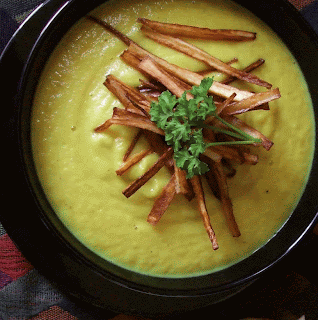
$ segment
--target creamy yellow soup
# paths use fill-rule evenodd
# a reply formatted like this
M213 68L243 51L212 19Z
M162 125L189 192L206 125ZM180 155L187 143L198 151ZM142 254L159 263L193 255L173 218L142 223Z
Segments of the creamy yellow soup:
M171 62L195 71L205 69L202 63L153 42L141 33L136 18L141 17L162 21L213 28L231 28L257 32L257 40L247 42L190 41L224 62L237 56L238 60L234 67L243 68L260 57L267 61L254 73L280 89L282 98L270 103L270 111L255 111L239 117L266 135L275 144L269 152L260 147L254 151L260 156L258 165L240 165L234 178L228 180L229 192L233 203L234 213L242 235L235 239L230 233L219 203L205 185L207 207L220 248L214 252L202 222L195 200L188 202L181 196L177 196L156 227L146 221L155 199L169 179L169 172L164 168L131 197L127 199L122 193L123 189L152 165L157 158L154 154L148 156L120 178L115 172L122 162L122 158L137 130L115 125L103 133L95 133L94 129L111 116L113 107L119 107L120 103L103 85L106 75L113 74L125 83L134 86L138 85L141 75L122 61L119 56L127 46L94 22L83 18L66 34L50 58L41 77L34 101L32 121L32 142L35 162L40 181L52 206L63 223L84 245L105 259L138 272L163 276L190 276L219 270L235 263L250 255L272 238L290 216L302 193L311 166L314 136L314 125L311 101L303 76L293 56L274 32L254 15L228 0L196 1L181 0L133 1L120 0L107 2L95 10L91 14L106 21L148 50ZM260 92L264 89L236 81L233 85ZM147 148L145 140L140 140L134 152ZM223 75L215 74L215 80L220 79Z

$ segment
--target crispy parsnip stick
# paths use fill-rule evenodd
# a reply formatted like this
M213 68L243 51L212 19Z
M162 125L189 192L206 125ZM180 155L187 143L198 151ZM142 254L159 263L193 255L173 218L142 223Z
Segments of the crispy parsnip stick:
M144 130L140 129L139 129L137 133L132 140L128 148L123 157L123 162L125 162L128 158L136 145L140 138L143 134Z
M244 163L248 164L255 165L258 163L259 159L257 155L245 152L242 152L244 159Z
M210 146L209 149L214 152L218 154L223 158L234 161L234 162L242 164L243 162L244 164L244 159L242 155L240 154L236 148L233 148L229 146L220 145L222 146Z
M161 92L165 90L166 88L160 83L156 81L150 81L143 79L139 79L140 83L140 84L137 88L141 93L143 89L144 90L152 90Z
M170 73L183 80L191 85L199 85L204 77L201 75L184 68L180 67L154 55L135 44L131 43L127 51L132 54L141 59L146 56L149 56L153 59L165 69ZM209 88L209 93L217 95L226 98L230 97L234 93L236 93L235 101L239 101L247 98L253 95L251 92L239 89L232 86L226 85L216 81L214 81L210 89ZM123 52L122 57L127 53Z
M254 128L248 125L243 121L234 116L228 115L230 116L223 116L224 120L238 128L255 138L263 140L261 144L266 150L270 150L274 143L268 138L260 132Z
M168 147L166 143L162 140L162 137L155 133L150 131L145 131L144 137L145 137L150 147L160 156L164 154L167 151ZM171 175L174 173L174 162L172 158L167 160L165 163L166 168L167 168Z
M160 83L165 89L169 89L171 92L177 96L181 96L185 90L190 90L191 86L182 80L167 71L150 56L149 55L145 55L139 58L134 55L128 51L125 51L121 56L124 61L144 74L151 77Z
M120 80L113 75L109 74L111 75L107 75L104 85L116 96L127 110L134 112L141 113L141 114L144 112L137 111L135 106L133 105L132 101L134 101L143 107L145 111L149 112L150 108L150 103L144 95L140 93L137 89L131 87Z
M214 171L215 176L219 189L220 200L222 205L222 210L224 214L230 231L233 237L239 237L241 234L237 224L234 216L232 203L229 194L227 185L226 176L223 169L222 164L218 163L212 163L211 161L210 165Z
M216 250L219 248L216 237L215 233L211 225L209 216L207 210L205 200L204 192L203 190L200 176L194 176L190 179L197 202L199 211L205 228L208 234L210 240L212 244L213 249Z
M124 85L121 81L112 75L108 75L105 80L104 84L110 92L112 92L119 100L127 110L131 110L135 109L131 102L126 95L126 90L125 90L123 85Z
M153 151L152 149L148 149L140 152L129 158L128 160L121 164L121 166L116 170L116 174L120 176L122 175L133 166L139 162L148 155L154 152Z
M147 37L159 43L168 47L176 50L205 63L210 66L214 67L219 71L229 75L256 85L262 86L269 89L273 86L269 83L252 74L236 69L230 66L199 48L181 39L155 32L153 30L143 26L141 29Z
M182 37L198 39L213 40L218 40L241 41L251 41L256 39L256 33L247 31L240 30L226 29L212 29L192 26L160 22L146 19L144 18L139 18L137 21L156 31L164 34L171 35L177 37Z
M216 162L221 162L222 158L222 156L214 150L211 150L211 148L207 148L204 152L203 155L204 155L209 158Z
M220 193L216 180L213 170L210 169L209 171L204 174L206 175L204 175L210 189L210 190L217 199L220 200Z
M95 17L90 15L87 15L86 18L95 22L102 26L105 29L114 35L124 43L128 46L129 44L133 42L130 38L125 35L117 30L112 26L106 22Z
M221 112L222 116L224 114L231 115L240 114L249 111L257 109L261 106L265 106L265 108L268 107L268 102L275 100L280 98L281 96L280 92L278 88L274 88L276 89L269 90L267 91L254 94L253 96L238 102L236 102L230 105Z
M112 118L107 120L102 124L96 128L95 127L95 132L99 132L98 133L106 131L112 124L122 125L130 127L134 127L151 131L164 136L164 131L156 126L151 120L144 116L139 114L122 109L115 107L113 110L113 114Z
M226 160L227 159L222 159L222 162L226 175L227 178L233 178L236 174L236 170L233 166L231 162Z
M181 194L183 195L190 201L193 199L194 195L193 189L191 185L187 179L186 178L186 172L177 166L176 165L174 160L174 165L176 181L176 186L175 184L177 194Z
M242 71L246 72L250 72L254 70L263 64L264 64L265 60L263 59L259 59L257 60L242 70ZM236 80L236 78L231 76L228 77L222 81L220 82L224 84L229 84L234 81Z
M157 197L154 203L151 211L148 216L147 220L150 224L155 226L159 221L165 212L168 208L174 197L176 193L175 183L176 179L175 180L175 175L172 175L169 181L166 185L162 190L161 194Z
M133 96L129 93L126 94L127 97L135 108L137 110L132 110L132 112L140 111L142 115L143 115L148 118L151 119L151 117L149 113L150 108L151 104L147 101L146 105L143 101L138 100L136 101Z
M170 92L178 97L182 97L181 96L184 92L185 91L190 89L191 87L177 79L166 71L158 64L151 58L149 56L142 59L139 65L139 68L164 85Z
M223 159L231 160L242 164L245 163L245 164L256 165L258 162L258 156L253 154L240 151L240 148L239 148L235 146L229 146L221 145L219 146L214 146L210 147L211 149L221 155Z
M236 95L234 92L232 95L221 103L217 105L217 111L216 109L217 114L221 114L225 108L227 108L234 100Z
M170 158L171 158L173 153L173 149L170 147L146 172L134 181L126 188L124 189L122 193L128 198L131 196L148 181L164 166L166 161Z
M197 71L197 73L203 76L205 76L211 73L212 72L216 71L217 70L213 67L209 67L200 71ZM230 65L238 61L237 57L230 60L231 61L225 62L227 65Z

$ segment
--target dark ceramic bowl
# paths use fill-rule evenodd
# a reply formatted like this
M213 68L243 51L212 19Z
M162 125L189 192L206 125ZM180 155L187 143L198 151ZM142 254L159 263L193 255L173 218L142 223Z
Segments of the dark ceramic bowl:
M19 29L12 38L1 57L0 72L5 81L1 86L2 98L7 97L8 101L2 108L2 158L6 176L3 197L3 205L0 216L2 223L10 236L31 263L41 272L72 296L97 307L130 313L140 313L152 315L190 310L221 301L239 292L259 277L266 276L266 271L283 259L292 248L296 246L312 226L317 216L318 206L318 150L316 145L312 170L304 193L295 210L283 228L264 246L248 258L228 268L212 274L184 279L180 278L162 278L143 275L118 267L99 258L75 239L59 220L49 204L38 180L33 163L30 138L30 118L33 97L40 74L47 59L54 48L64 34L77 20L105 0L52 0L46 2L37 9ZM267 23L284 41L297 60L306 78L315 110L315 118L318 119L318 38L294 7L284 0L236 0L241 4Z

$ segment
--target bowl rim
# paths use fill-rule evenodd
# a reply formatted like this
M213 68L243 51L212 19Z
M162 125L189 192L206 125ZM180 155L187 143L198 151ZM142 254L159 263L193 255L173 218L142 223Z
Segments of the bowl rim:
M40 29L39 36L35 38L29 49L24 54L20 81L18 87L18 94L14 104L18 106L29 106L19 111L18 118L15 110L14 123L19 123L20 129L14 133L15 141L23 149L15 150L15 155L19 154L19 164L25 168L18 174L26 181L20 185L29 188L36 202L36 206L32 205L34 211L29 217L34 225L41 229L40 233L47 243L54 242L60 251L54 249L54 254L58 256L61 262L59 270L55 271L46 265L52 262L44 252L45 246L38 243L40 239L29 234L30 223L21 222L18 229L24 229L23 233L30 242L32 246L25 245L25 239L18 235L12 224L16 224L16 218L14 214L1 213L0 217L6 230L25 255L35 266L49 275L58 282L61 282L61 277L55 273L64 270L70 273L70 278L76 278L77 267L72 268L66 267L66 262L71 263L74 258L89 274L93 272L97 282L99 278L131 290L152 295L175 297L181 296L188 297L212 295L217 292L229 290L252 281L279 262L293 249L312 227L318 216L318 185L318 153L316 141L312 168L303 195L294 212L277 234L251 256L223 270L210 274L193 277L175 278L168 278L144 275L143 281L139 283L139 273L115 266L112 270L114 274L109 273L90 261L90 252L78 245L75 250L71 243L74 239L67 229L56 220L52 210L36 177L36 173L32 157L30 138L30 127L26 120L30 115L32 97L23 94L33 86L25 80L31 76L36 77L41 70L33 66L38 66L38 61L43 62L48 58L43 52L43 48L50 47L48 41L65 21L67 15L68 24L73 25L69 12L76 12L78 0L59 0L54 4L48 0L33 13L18 30L4 51L1 57L1 62L7 59L9 55L16 51L17 42L21 34L28 30L33 22L43 18L45 12L47 19ZM240 4L256 14L263 20L267 13L271 12L272 8L280 8L276 14L284 19L278 19L275 15L264 19L281 37L286 37L286 26L292 21L292 30L304 35L306 43L311 43L312 48L318 48L318 37L296 9L287 0L278 0L254 2L243 0L235 0ZM309 86L310 93L317 96L313 99L315 119L318 119L318 90L316 85ZM301 57L301 52L297 51L290 38L283 39L298 61ZM92 8L105 1L99 0L91 0L89 5L83 11ZM50 217L37 208L45 208L46 212L51 211ZM41 257L37 257L34 253L34 248L41 253ZM309 69L303 73L312 74ZM298 231L290 234L290 230ZM55 38L52 44L59 40ZM74 17L80 15L81 10ZM50 235L45 236L48 231ZM255 260L259 262L256 266ZM83 254L87 255L84 259ZM80 275L84 274L83 270Z

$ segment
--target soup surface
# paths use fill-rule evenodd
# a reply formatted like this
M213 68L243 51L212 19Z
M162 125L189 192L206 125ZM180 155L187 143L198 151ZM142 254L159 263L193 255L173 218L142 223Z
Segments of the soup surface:
M108 1L90 14L106 21L148 50L171 62L195 71L204 69L204 64L158 44L143 36L135 19L142 17L167 22L222 29L239 29L256 32L258 37L255 41L239 42L188 40L225 62L237 56L238 60L233 66L240 69L260 58L265 58L265 64L253 72L280 89L282 98L270 103L270 111L257 111L239 116L274 142L270 152L260 147L255 151L259 157L258 165L240 165L235 176L228 180L229 191L233 204L235 216L242 235L237 238L231 236L221 210L220 203L210 192L206 192L206 202L212 225L218 239L219 250L213 251L200 217L195 200L189 202L177 195L159 223L154 227L146 221L155 199L169 179L169 172L164 168L131 197L127 199L122 193L123 189L154 163L156 155L150 154L124 175L120 177L115 174L136 131L122 126L113 126L104 133L95 133L94 129L111 116L113 107L121 105L103 84L106 75L112 74L129 85L138 86L141 75L122 61L119 56L127 46L91 20L83 18L66 34L50 58L41 77L35 98L32 122L32 141L35 163L40 180L49 200L62 222L83 244L105 259L138 272L169 276L187 276L215 271L242 260L267 242L279 230L290 215L300 198L311 166L314 136L314 127L312 107L306 84L295 60L283 43L272 30L252 14L233 3L226 0L205 1L201 0L118 1ZM236 81L233 85L260 92L264 89ZM142 140L137 143L135 152L145 149L146 141ZM223 76L215 74L215 80Z

